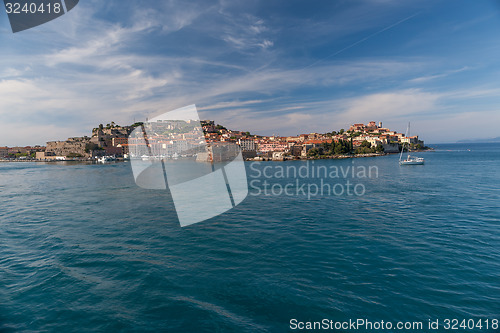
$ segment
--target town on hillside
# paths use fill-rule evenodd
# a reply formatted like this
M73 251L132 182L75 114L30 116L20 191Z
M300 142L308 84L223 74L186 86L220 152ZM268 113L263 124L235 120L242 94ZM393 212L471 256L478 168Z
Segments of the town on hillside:
M377 123L372 121L367 124L352 124L348 130L343 129L322 134L318 133L301 134L296 136L268 136L254 135L249 132L231 130L210 120L205 120L200 122L172 123L155 123L147 145L139 138L135 140L131 134L136 127L144 127L144 123L136 123L130 126L120 126L112 122L105 126L101 124L92 130L91 136L69 138L65 141L55 141L47 142L46 146L10 147L0 147L0 159L13 160L55 161L64 160L93 160L107 156L122 158L141 157L134 153L145 147L151 152L159 149L168 152L165 157L184 154L192 147L199 146L200 138L204 137L209 146L239 145L245 159L262 160L311 159L356 156L371 156L400 152L403 146L416 150L428 149L417 135L408 137L404 134L383 127L382 122Z

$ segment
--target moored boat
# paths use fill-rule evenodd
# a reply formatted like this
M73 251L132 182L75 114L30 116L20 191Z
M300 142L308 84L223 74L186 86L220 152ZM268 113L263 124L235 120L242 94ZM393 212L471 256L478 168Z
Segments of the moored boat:
M425 162L424 158L418 157L414 157L410 156L409 152L410 148L409 145L409 141L407 149L408 153L406 159L402 160L403 153L404 151L405 145L403 144L401 152L399 161L399 165L423 165ZM410 124L411 123L408 123L407 131L405 136L409 138Z

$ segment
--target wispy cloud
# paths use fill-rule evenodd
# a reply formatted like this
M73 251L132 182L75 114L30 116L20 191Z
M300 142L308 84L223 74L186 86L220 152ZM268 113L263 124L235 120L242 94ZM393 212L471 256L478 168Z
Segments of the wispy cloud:
M232 2L220 1L218 6L219 22L218 33L222 39L231 47L241 51L248 51L256 48L265 49L272 47L274 43L272 40L273 32L263 18L257 16L247 12L235 11L234 9L243 5L237 1Z
M454 74L459 73L466 71L470 69L468 66L461 67L463 68L453 70L449 70L445 72L438 74L436 74L424 76L419 77L409 80L410 83L421 83L432 80L447 77Z
M232 101L216 103L216 104L199 107L198 106L198 110L202 111L211 110L218 110L230 108L239 108L243 106L257 104L259 104L263 102L263 100L248 100L246 101Z

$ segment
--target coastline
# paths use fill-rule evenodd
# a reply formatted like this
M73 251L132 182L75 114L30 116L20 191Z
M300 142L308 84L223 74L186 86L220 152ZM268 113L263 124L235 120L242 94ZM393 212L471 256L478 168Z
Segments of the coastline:
M315 157L300 157L294 156L289 158L285 157L277 159L266 157L249 158L245 159L245 162L263 161L273 161L277 162L282 161L304 161L315 160L338 159L361 158L378 157L390 155L395 155L400 153L369 153L367 154L360 154L338 155ZM116 160L103 163L96 160L75 159L59 160L48 160L26 159L0 159L0 163L38 163L61 164L71 163L92 164L107 164L113 162L126 162L130 159L117 158ZM433 148L430 149L410 151L415 153L435 152Z
M244 161L271 161L330 159L339 159L384 156L388 154L399 153L408 143L408 148L418 152L430 149L416 136L408 137L404 134L382 127L382 121L378 125L373 121L366 124L353 124L347 132L343 129L322 134L314 133L283 137L252 135L248 132L230 130L210 120L200 121L199 127L186 123L188 136L186 140L185 134L172 132L170 127L179 124L154 123L163 130L155 134L148 143L149 151L146 155L158 160L161 156L170 156L186 154L191 157L202 158L195 150L188 153L194 146L198 150L200 140L204 137L205 144L230 147L240 147ZM6 147L0 147L1 162L54 162L58 161L77 162L104 162L130 156L143 157L145 152L138 149L144 145L141 138L130 136L136 127L143 126L143 123L135 123L129 126L119 126L112 122L105 127L101 124L92 130L92 137L71 137L64 141L49 141L46 146ZM151 147L155 147L155 151L152 155ZM185 148L179 149L178 144Z
M298 161L302 160L304 161L313 160L336 159L362 158L373 157L377 157L391 155L397 155L401 153L392 152L394 153L377 153L359 154L337 155L333 155L317 157L310 157L312 156L304 157L292 156L288 158L286 157L275 159L268 157L262 157L250 158L244 160L246 161ZM412 153L417 153L434 152L436 149L430 148L429 149L409 151Z
M35 163L47 163L51 164L64 163L75 163L96 164L103 164L103 163L93 159L78 159L56 160L50 160L30 159L0 159L0 163L7 163L11 162L28 163L28 162ZM111 162L123 162L127 161L128 160L122 158L118 158L115 160Z

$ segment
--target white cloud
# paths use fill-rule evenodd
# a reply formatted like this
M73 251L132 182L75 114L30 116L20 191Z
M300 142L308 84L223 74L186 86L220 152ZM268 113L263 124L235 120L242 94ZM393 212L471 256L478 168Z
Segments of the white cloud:
M421 83L436 79L437 79L449 76L453 74L459 73L470 69L470 68L466 66L459 69L451 70L447 71L443 73L431 75L423 76L419 77L409 80L410 83Z
M0 78L4 78L4 79L8 78L12 78L21 76L29 70L29 67L27 67L23 70L24 69L8 68L7 68L0 72Z
M275 44L271 41L266 39L267 40L265 40L261 43L258 44L258 46L262 47L264 49L268 48L273 46Z
M230 108L239 108L243 106L255 104L259 104L265 101L262 100L248 100L244 101L238 101L222 102L210 105L199 107L196 108L200 111L214 110L218 110Z
M337 116L339 119L347 121L349 123L370 119L374 117L381 118L395 118L408 117L416 114L434 112L438 107L437 102L441 95L432 93L425 92L415 89L406 90L393 92L377 93L346 101L344 111Z
M222 37L223 40L238 50L247 51L256 48L267 49L273 46L274 42L271 39L271 34L270 30L266 25L263 19L247 14L235 16L233 13L227 13L220 11L224 19L225 25L223 28L224 33Z

